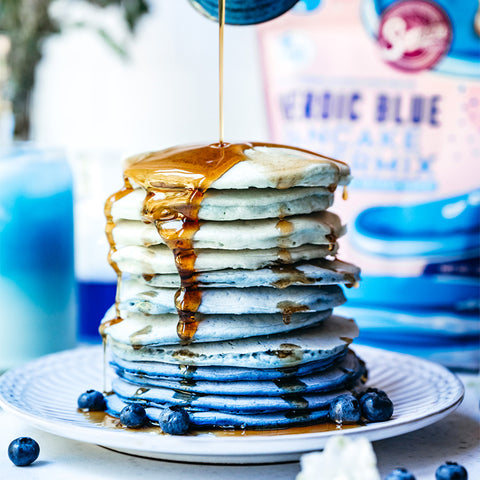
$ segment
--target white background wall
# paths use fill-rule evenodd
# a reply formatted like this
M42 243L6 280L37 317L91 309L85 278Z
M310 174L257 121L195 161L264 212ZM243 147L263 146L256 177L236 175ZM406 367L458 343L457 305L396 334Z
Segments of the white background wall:
M43 142L78 147L98 147L131 152L160 148L182 143L211 142L218 140L218 26L195 11L187 0L155 0L150 2L152 13L142 19L136 35L129 45L130 60L123 61L94 31L76 28L66 29L62 34L45 41L45 57L38 69L37 82L33 102L33 138ZM227 27L225 35L225 140L267 140L267 133L255 27ZM117 38L126 35L116 9L99 10L62 1L54 11L65 24L85 17L113 32Z

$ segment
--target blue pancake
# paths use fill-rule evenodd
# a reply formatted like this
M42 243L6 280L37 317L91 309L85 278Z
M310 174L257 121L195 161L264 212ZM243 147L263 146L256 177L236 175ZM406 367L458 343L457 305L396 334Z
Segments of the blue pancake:
M344 358L347 352L341 351L329 357L294 367L266 369L259 369L228 366L193 366L155 362L127 361L113 354L110 364L117 372L127 372L129 376L136 374L140 377L170 380L203 381L255 381L287 379L296 376L302 376L322 371L330 367L336 362Z
M260 286L270 286L278 288L283 288L293 285L326 285L343 284L352 285L360 280L360 269L354 265L338 260L318 259L307 262L301 262L290 265L278 265L256 270L238 269L226 269L209 272L199 272L196 278L200 286L207 286L211 288L235 287L240 288ZM167 288L178 288L180 284L179 276L174 274L143 276L136 276L137 281L143 281L146 285Z
M267 429L282 428L294 425L302 425L314 423L324 423L329 421L329 408L321 410L311 410L300 412L288 412L250 415L240 414L235 415L230 413L210 411L211 412L193 412L190 416L192 424L199 427L233 427ZM160 410L147 412L150 416L159 415Z
M229 366L253 368L280 368L291 367L327 358L344 351L358 334L358 328L353 320L334 315L317 325L279 334L215 342L169 345L146 346L134 347L120 343L109 337L108 342L112 352L121 358L133 361L156 361L175 364L201 366Z
M132 384L144 387L159 387L188 393L210 395L241 395L278 396L296 393L314 393L332 391L352 384L365 374L365 364L350 350L344 359L327 369L316 373L305 375L298 375L274 380L260 381L247 381L243 380L229 381L204 381L187 379L177 380L166 380L158 377L145 375L116 368L116 374ZM143 389L142 394L137 396L143 399Z
M199 322L197 329L192 339L192 343L220 341L279 333L315 325L330 317L333 310L329 309L320 312L304 313L266 314L222 315L196 315ZM128 312L120 310L122 322L114 324L105 329L105 333L114 340L131 346L178 344L179 338L177 333L178 315L171 314L155 315L148 315L138 312ZM107 322L117 316L114 306L105 315L103 322Z
M293 286L282 289L268 287L226 288L201 289L201 302L197 312L203 314L247 314L284 313L286 309L294 307L297 311L312 312L321 311L342 305L346 300L341 288L336 285L327 285L323 286ZM127 279L122 282L120 297L120 309L152 315L172 313L176 315L175 298L176 288L146 287L143 282L138 282L133 279Z
M210 411L196 411L188 412L192 425L199 427L228 427L269 429L314 423L323 423L328 421L328 408L320 410L313 410L299 412L291 411L277 413L259 414L234 414L226 412ZM107 413L117 417L119 416L120 412L127 404L115 395L107 396ZM154 423L158 423L158 417L163 408L153 407L147 407L146 412L149 419Z
M278 396L248 395L212 395L191 393L179 390L173 390L159 387L139 388L138 384L133 384L118 377L112 381L112 389L119 398L128 403L139 403L149 406L170 406L174 405L183 407L190 411L201 410L212 410L233 413L262 413L295 410L315 410L328 408L332 400L340 394L348 393L349 389L341 388L331 392L326 392L299 394L291 393ZM350 382L349 387L353 389L354 385Z

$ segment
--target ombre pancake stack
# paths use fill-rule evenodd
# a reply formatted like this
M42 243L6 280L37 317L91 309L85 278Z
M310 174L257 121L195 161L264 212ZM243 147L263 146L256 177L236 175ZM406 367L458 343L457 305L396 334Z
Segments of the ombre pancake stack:
M346 231L337 215L331 212L335 189L350 182L348 165L310 152L284 146L248 143L173 148L129 158L125 168L125 187L107 201L108 234L111 246L110 259L119 276L117 302L107 313L101 325L115 374L112 384L113 395L107 397L108 411L116 416L127 403L141 403L154 423L163 407L175 405L185 408L194 428L234 427L267 429L326 422L331 400L358 387L367 378L365 365L348 347L359 332L354 321L331 314L333 309L346 301L342 289L359 281L359 268L337 259L337 240Z

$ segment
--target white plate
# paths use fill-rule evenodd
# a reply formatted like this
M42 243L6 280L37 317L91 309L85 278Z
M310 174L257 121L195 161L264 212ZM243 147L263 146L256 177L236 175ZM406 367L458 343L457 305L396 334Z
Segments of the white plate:
M464 392L463 385L457 377L442 366L415 357L362 346L355 346L355 351L366 361L369 371L369 385L385 390L394 403L394 415L389 421L340 430L310 431L271 435L266 434L221 436L211 433L206 433L184 436L170 436L159 433L157 428L146 431L133 431L116 427L106 420L101 413L90 418L85 414L77 411L76 401L80 393L90 388L102 390L102 348L96 346L67 351L43 357L22 367L8 372L0 378L0 406L25 419L32 425L44 430L64 437L97 444L123 452L152 458L201 463L264 463L297 460L302 453L322 449L328 438L334 435L363 435L372 441L399 435L422 428L439 420L455 409L462 401Z

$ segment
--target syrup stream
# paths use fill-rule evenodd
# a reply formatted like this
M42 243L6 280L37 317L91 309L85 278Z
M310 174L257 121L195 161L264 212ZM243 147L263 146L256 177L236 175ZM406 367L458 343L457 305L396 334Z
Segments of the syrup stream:
M224 132L223 97L224 83L223 79L224 67L224 36L225 14L225 4L226 0L219 1L218 10L219 34L219 144L223 146L224 138Z

